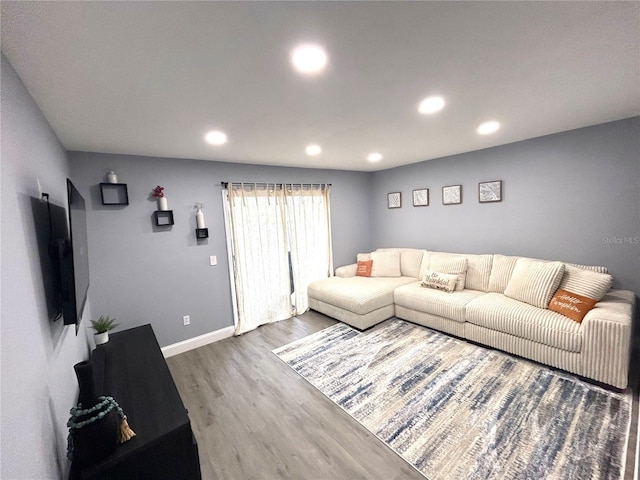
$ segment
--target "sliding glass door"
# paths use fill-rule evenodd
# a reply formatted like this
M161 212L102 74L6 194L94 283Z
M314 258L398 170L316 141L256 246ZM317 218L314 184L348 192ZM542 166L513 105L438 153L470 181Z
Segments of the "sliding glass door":
M225 194L225 217L227 221L227 235L231 257L232 279L235 292L234 299L236 318L236 335L252 330L260 325L289 318L308 309L307 287L310 282L332 275L329 194L329 187L325 185L273 184L229 184Z

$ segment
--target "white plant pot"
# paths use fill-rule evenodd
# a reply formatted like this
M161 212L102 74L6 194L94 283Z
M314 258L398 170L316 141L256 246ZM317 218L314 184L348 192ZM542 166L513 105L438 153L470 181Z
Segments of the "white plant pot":
M167 198L165 197L160 197L162 198L158 198L158 206L159 210L163 211L167 211L168 209L168 205Z
M104 332L102 333L97 333L94 335L95 339L95 344L97 345L101 345L107 343L109 340L109 334L108 332Z

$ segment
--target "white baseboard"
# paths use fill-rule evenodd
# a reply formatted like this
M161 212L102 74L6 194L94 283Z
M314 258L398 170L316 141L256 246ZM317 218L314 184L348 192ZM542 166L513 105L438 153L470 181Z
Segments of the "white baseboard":
M235 329L232 325L221 329L186 340L173 344L162 347L161 350L165 358L168 358L175 355L183 353L188 351L232 336Z

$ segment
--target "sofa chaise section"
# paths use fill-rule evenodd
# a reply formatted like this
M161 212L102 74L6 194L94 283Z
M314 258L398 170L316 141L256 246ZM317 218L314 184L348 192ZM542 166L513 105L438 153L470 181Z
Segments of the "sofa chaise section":
M417 281L411 277L386 277L368 278L355 276L346 278L342 277L335 277L311 283L308 288L309 307L343 322L362 330L379 323L395 315L394 292L396 288L410 282Z

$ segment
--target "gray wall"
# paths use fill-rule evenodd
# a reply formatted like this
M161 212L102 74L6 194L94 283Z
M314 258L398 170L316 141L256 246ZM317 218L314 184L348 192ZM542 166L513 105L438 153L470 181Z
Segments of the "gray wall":
M371 177L370 173L260 166L190 160L69 152L73 182L87 200L90 269L91 273L90 295L94 314L115 316L122 324L121 329L150 322L162 347L167 345L233 325L231 298L221 192L221 181L256 181L312 183L332 183L331 196L332 229L335 265L350 263L355 260L355 252L371 250L370 206L368 200ZM101 206L99 184L110 169L118 174L118 181L127 184L130 205L121 207ZM150 191L158 184L164 186L170 209L174 211L175 225L169 228L155 228L151 220L157 203L149 199ZM204 214L209 233L208 240L195 241L195 202L205 202ZM182 315L191 316L191 326L182 326ZM209 255L217 255L218 266L209 266Z
M37 182L39 178L43 191L50 193L50 202L66 207L66 190L65 179L69 173L66 153L39 109L6 59L2 55L1 74L1 138L1 213L2 217L1 242L1 392L2 396L1 417L1 462L0 479L43 479L67 477L66 440L69 410L77 398L78 390L73 369L74 364L88 357L89 350L86 327L90 316L90 305L86 311L77 337L73 326L64 327L61 321L54 323L48 320L47 310L30 201L31 197L39 197Z
M615 279L614 286L640 292L640 117L595 126L374 173L372 193L373 246L410 246L439 251L511 254L607 266ZM499 203L478 204L478 181L503 180L503 201ZM463 185L463 201L461 205L442 205L441 186ZM430 188L430 207L412 207L412 189ZM403 205L401 209L386 209L386 193L402 191Z

